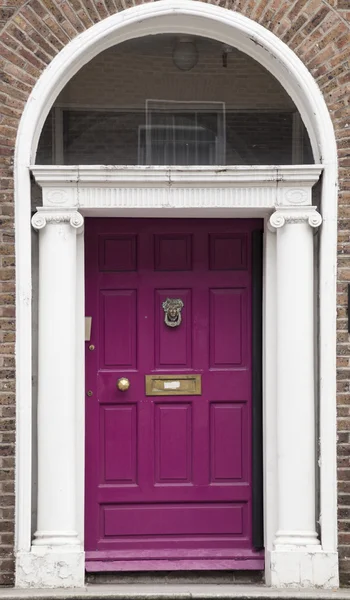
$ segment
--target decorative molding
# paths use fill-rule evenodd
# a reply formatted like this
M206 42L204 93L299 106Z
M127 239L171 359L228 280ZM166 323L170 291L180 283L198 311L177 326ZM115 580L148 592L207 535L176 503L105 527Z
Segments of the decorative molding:
M311 215L309 216L308 221L309 225L314 228L316 228L320 226L322 222L322 218L321 214L317 212L316 207L315 208L315 212Z
M55 189L50 191L49 191L46 196L47 203L56 206L62 205L66 204L69 199L69 197L67 191L62 189Z
M39 230L43 229L47 224L57 224L68 223L75 229L79 230L83 226L84 220L83 216L74 208L69 212L57 212L56 210L51 212L48 209L38 208L38 212L33 215L31 222L34 229Z
M303 210L290 208L286 209L280 208L272 214L269 220L269 225L272 231L281 228L286 224L291 224L307 222L311 227L315 228L320 226L322 222L322 216L317 211L316 207L312 206L308 207L306 206Z
M32 167L32 171L38 184L43 188L43 205L49 207L76 207L83 211L94 209L138 209L143 210L158 209L223 209L240 208L270 210L278 206L304 206L311 205L311 188L318 180L323 167L315 165L308 166L260 167L232 167L213 169L197 167L102 167L88 166L80 167L50 166L46 167L36 166Z
M228 187L181 187L177 186L171 187L145 187L141 188L127 187L113 188L101 187L91 188L84 187L79 189L79 210L112 208L149 210L154 209L208 209L231 209L235 208L262 209L275 208L276 190L273 186L265 187L231 187L228 183Z
M310 188L319 178L324 166L311 164L313 165L284 165L278 166L272 165L260 166L220 166L216 168L195 166L184 167L178 166L165 167L161 166L120 166L95 165L73 166L54 165L46 166L35 165L31 166L31 170L35 177L37 183L44 188L55 188L54 193L63 194L65 186L71 188L101 185L109 187L138 187L148 185L164 187L169 187L173 185L206 186L211 185L215 187L240 186L248 184L265 185L270 186L276 182L281 186L301 188L305 186ZM54 195L49 200L54 201Z
M309 198L310 200L310 195L309 190L302 188L294 188L290 189L285 189L283 196L283 204L297 205L301 205L308 204Z

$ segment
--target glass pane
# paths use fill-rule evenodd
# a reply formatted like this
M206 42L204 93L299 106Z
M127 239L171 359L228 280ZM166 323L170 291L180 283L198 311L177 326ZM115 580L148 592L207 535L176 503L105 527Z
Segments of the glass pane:
M81 69L61 93L55 106L56 125L51 116L46 122L41 136L37 158L38 163L62 162L66 164L182 165L242 165L312 163L313 159L308 136L294 104L277 80L258 63L234 48L228 48L215 41L198 37L191 38L196 49L193 66L182 56L178 64L173 51L178 42L178 36L171 34L152 36L128 41L106 50Z
M45 165L49 165L54 163L53 150L53 117L51 111L46 120L42 130L38 148L36 160L37 164Z

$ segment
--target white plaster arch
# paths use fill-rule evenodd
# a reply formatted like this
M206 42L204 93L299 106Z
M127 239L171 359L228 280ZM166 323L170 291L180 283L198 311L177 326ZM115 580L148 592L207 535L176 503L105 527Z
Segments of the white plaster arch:
M76 37L56 56L40 77L27 102L19 126L15 154L16 299L17 334L16 339L17 398L16 525L16 552L29 552L31 544L31 421L32 417L31 394L32 381L31 364L31 303L32 283L30 243L30 165L34 163L37 145L46 116L59 93L77 71L99 53L111 46L129 39L159 33L187 33L211 38L234 46L260 63L276 77L294 101L308 130L316 163L320 163L324 166L321 209L323 219L320 250L320 379L320 423L322 546L324 550L335 551L337 543L336 518L336 418L335 339L337 212L337 157L335 137L329 113L321 92L308 70L288 46L273 34L255 22L235 12L194 0L162 0L131 8L107 18Z

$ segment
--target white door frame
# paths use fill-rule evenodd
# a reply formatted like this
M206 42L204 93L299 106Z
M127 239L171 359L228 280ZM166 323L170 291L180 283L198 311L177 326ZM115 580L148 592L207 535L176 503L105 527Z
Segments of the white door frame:
M153 4L144 4L114 15L95 25L68 44L56 57L44 72L33 90L24 110L18 132L15 157L15 196L17 315L17 441L16 486L16 529L17 585L40 585L38 568L29 584L24 567L32 548L31 533L32 442L31 363L31 295L32 277L30 247L30 165L34 163L37 145L44 121L54 101L64 86L79 69L100 52L113 45L129 39L150 34L171 32L205 36L235 46L259 62L276 77L293 99L308 130L316 163L322 164L323 172L321 210L323 222L320 232L319 281L320 306L319 325L320 497L321 511L321 542L317 553L327 561L310 567L313 573L300 574L300 564L289 580L285 569L273 563L268 568L268 578L276 585L337 585L336 466L336 431L335 342L337 207L337 157L334 133L329 113L319 89L304 65L288 47L270 32L254 22L232 11L192 0L162 0ZM272 224L276 228L292 218L279 210ZM272 325L264 324L270 330L273 325L272 300L265 299ZM264 456L270 466L276 461L276 456ZM266 235L266 248L274 246L270 236ZM53 585L65 585L61 577ZM73 578L69 585L78 585L78 580ZM268 281L270 264L264 276ZM274 180L279 185L280 177L275 175ZM240 215L233 210L232 217ZM287 558L290 567L290 552Z

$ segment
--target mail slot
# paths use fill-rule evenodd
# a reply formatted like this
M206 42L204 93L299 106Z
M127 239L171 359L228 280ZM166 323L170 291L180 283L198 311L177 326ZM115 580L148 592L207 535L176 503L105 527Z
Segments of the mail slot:
M173 374L169 375L145 375L146 391L146 396L156 396L201 395L201 375L176 375Z

